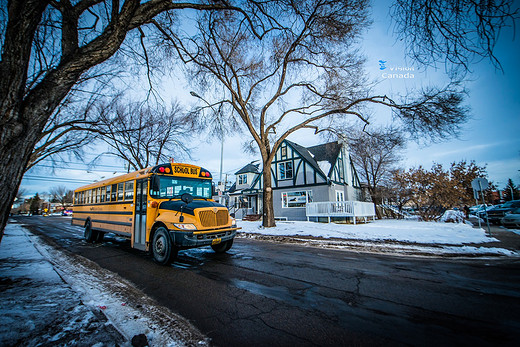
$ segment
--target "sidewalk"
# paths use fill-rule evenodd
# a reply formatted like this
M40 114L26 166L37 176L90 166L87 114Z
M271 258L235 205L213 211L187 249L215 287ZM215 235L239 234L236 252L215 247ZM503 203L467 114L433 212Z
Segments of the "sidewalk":
M0 248L0 346L133 346L159 346L208 345L208 340L184 319L155 304L152 300L116 275L99 268L95 268L95 264L84 264L70 256L51 248L16 223L8 223Z

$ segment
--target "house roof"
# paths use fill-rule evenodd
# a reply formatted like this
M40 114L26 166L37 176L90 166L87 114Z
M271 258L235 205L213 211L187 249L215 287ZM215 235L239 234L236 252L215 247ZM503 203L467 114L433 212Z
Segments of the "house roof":
M259 173L258 167L259 169L259 164L253 164L253 162L251 162L235 173L235 175L247 173Z
M325 177L330 177L331 172L336 162L340 152L342 145L336 141L323 144L306 148L291 141L285 140L288 144L292 147L308 162L316 169L319 170L327 176Z

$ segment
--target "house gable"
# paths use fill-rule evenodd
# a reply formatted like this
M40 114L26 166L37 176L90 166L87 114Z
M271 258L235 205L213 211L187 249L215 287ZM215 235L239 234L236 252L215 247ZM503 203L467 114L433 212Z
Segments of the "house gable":
M329 182L344 185L350 185L357 188L360 184L349 154L344 145L336 141L306 148L288 140L284 140L278 149L271 166L272 185L274 189L279 188L299 187L319 185L323 185ZM250 185L250 190L263 190L263 177L259 172Z
M252 185L255 180L259 175L258 164L249 163L241 169L235 173L236 179L236 190L249 189Z
M327 175L322 171L314 158L314 154L309 151L308 149L290 141L284 140L278 149L271 165L271 172L273 180L273 188L294 187L325 184L327 183Z

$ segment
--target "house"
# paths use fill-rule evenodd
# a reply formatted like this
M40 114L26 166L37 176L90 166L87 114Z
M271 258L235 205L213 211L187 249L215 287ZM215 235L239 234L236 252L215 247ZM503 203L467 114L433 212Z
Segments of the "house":
M313 202L360 201L362 197L361 185L346 145L337 141L310 147L304 147L285 139L278 149L271 165L274 211L276 218L291 220L306 220L306 203ZM237 218L242 218L246 215L255 214L262 214L263 184L263 178L258 164L250 163L235 173L236 177L236 183L228 193L230 198L229 204L231 211L235 213Z

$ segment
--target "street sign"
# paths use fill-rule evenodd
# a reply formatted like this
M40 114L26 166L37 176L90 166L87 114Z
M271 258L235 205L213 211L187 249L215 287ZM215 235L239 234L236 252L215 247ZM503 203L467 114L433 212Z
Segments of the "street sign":
M476 178L471 182L472 188L476 191L482 191L486 190L489 186L489 182L484 178Z

